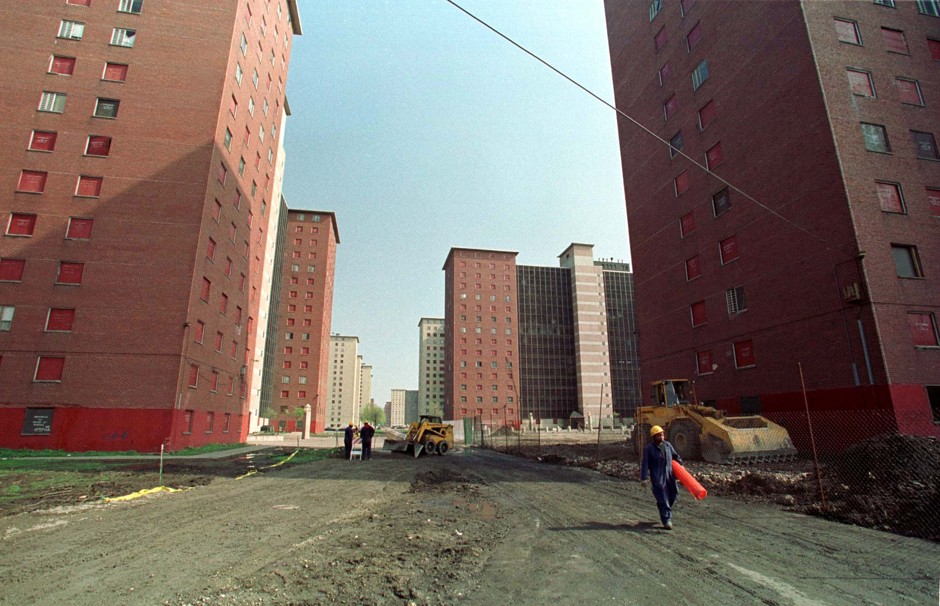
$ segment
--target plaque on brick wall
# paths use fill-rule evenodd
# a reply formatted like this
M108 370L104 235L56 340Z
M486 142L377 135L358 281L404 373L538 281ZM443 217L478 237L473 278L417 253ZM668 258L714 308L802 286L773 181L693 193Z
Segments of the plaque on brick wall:
M51 435L54 408L27 408L22 429L22 435Z

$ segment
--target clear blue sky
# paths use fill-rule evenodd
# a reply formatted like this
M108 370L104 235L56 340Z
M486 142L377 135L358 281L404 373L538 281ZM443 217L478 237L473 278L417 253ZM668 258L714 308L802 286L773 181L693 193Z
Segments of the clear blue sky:
M292 112L285 131L287 160L284 193L290 208L335 211L339 230L332 331L359 337L363 360L374 367L373 398L381 407L389 398L391 388L418 389L418 323L421 317L444 317L444 263L451 246L517 251L519 264L557 266L557 256L572 242L595 244L595 257L630 261L615 113L443 0L299 0L304 35L294 38L287 93ZM613 98L602 0L458 0L459 4L607 100Z

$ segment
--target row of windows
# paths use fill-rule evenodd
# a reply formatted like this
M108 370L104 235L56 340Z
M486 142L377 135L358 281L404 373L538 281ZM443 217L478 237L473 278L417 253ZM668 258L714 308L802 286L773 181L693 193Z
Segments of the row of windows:
M742 369L755 367L757 364L756 356L752 340L748 339L732 343L732 348L734 364L734 369ZM718 366L715 360L712 349L701 350L696 352L696 362L697 374L702 375L711 374L717 370Z
M892 150L885 125L866 123L860 123L861 133L867 150L880 153L891 153ZM940 160L940 156L934 135L931 133L911 130L910 133L915 155L919 159Z
M137 14L141 13L143 4L143 0L118 0L118 12ZM66 0L66 4L71 5L90 7L92 0Z
M48 180L48 172L44 171L28 170L22 170L17 183L16 192L23 193L40 194L44 193ZM103 177L87 175L79 175L77 179L73 195L76 197L82 197L95 198L100 197L103 184Z
M184 413L182 434L192 434L194 429L195 410L186 410ZM214 428L215 412L209 411L204 414L206 415L203 433L210 434L214 433ZM224 413L224 419L221 434L229 433L231 425L231 413Z
M190 364L187 386L191 389L198 389L202 381L205 381L209 391L214 393L219 392L220 385L227 396L234 396L235 375L230 375L225 378L224 382L220 383L220 372L215 369L210 370L207 375L202 375L198 364ZM246 383L242 381L242 397L244 397L245 387Z
M905 55L912 55L904 31L886 27L880 28L882 42L886 52ZM836 17L834 23L837 39L841 42L854 45L863 46L861 31L858 22L848 19ZM940 59L940 40L926 38L929 52L934 60Z
M908 205L900 183L876 179L875 184L877 197L882 211L889 213L908 214ZM927 212L933 217L940 217L940 188L934 187L925 187Z
M47 312L46 320L44 328L44 332L71 332L75 321L76 313L76 309L60 308L49 308ZM0 332L7 332L12 330L15 313L15 306L4 305L0 305Z
M77 40L82 40L84 36L85 24L82 22L70 20L61 20L57 36L59 39ZM119 28L113 28L110 40L110 45L131 48L135 46L137 33L135 29Z
M60 285L68 285L73 286L81 284L84 276L84 263L65 261L59 261L58 265L57 274L54 283ZM26 264L26 260L5 257L0 259L0 282L21 282L25 272Z
M32 237L35 231L38 219L38 216L34 214L15 212L11 214L6 226L5 235L17 237ZM65 234L65 239L90 239L94 222L93 218L77 217L69 217Z
M201 321L197 321L196 326L193 332L193 339L195 343L202 345L205 340L205 323ZM217 331L214 340L214 351L217 353L223 353L223 343L225 338L223 333ZM229 350L229 356L233 359L237 359L238 344L238 340L231 340Z

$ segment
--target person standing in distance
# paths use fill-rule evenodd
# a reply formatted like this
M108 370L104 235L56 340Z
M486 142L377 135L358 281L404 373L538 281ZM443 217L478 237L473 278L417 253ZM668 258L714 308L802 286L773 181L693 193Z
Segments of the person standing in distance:
M345 457L348 461L351 457L352 445L356 435L356 429L353 423L350 422L344 432L344 443Z
M375 429L371 426L369 422L364 422L363 426L360 431L360 437L362 441L362 460L371 460L372 441L375 431Z
M672 461L683 462L680 456L671 444L665 440L664 430L659 425L651 427L650 434L653 440L644 448L642 460L640 480L645 482L649 478L653 494L657 503L663 528L667 530L672 530L672 508L678 496L678 484L672 468Z

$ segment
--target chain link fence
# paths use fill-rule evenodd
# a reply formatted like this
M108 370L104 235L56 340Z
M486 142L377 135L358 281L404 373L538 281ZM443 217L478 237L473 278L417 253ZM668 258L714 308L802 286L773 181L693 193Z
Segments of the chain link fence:
M793 453L785 457L745 457L726 463L708 463L699 456L685 456L685 467L713 494L778 506L788 510L820 516L847 523L940 542L940 441L936 437L899 432L898 427L921 427L925 432L937 427L918 414L884 410L832 410L807 414L798 412L775 413L767 416L793 444ZM614 476L638 480L640 453L649 440L645 426L636 431L633 423L606 422L602 427L564 428L536 420L518 425L485 424L479 417L465 420L464 443L550 463L584 466ZM710 439L700 429L700 440ZM743 428L745 434L756 430Z

